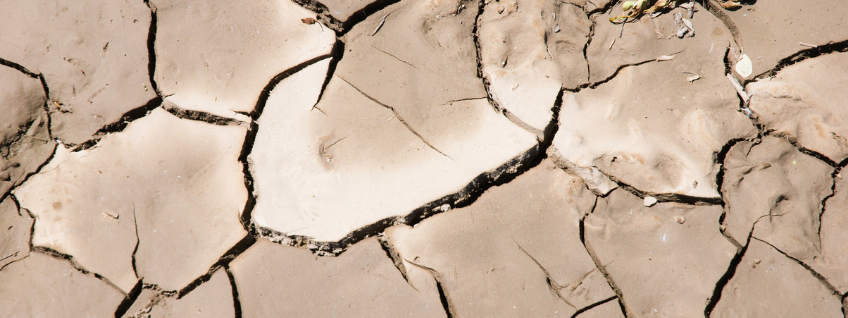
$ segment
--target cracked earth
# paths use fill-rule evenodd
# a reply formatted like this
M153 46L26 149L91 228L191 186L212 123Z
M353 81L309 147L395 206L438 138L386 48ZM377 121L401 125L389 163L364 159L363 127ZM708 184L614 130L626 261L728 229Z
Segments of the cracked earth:
M848 187L841 174L848 160L848 7L834 1L741 1L742 8L726 10L713 0L681 0L661 11L614 25L624 3L613 0L261 0L242 2L184 0L68 1L3 1L0 23L0 316L5 317L674 317L845 317L848 306Z

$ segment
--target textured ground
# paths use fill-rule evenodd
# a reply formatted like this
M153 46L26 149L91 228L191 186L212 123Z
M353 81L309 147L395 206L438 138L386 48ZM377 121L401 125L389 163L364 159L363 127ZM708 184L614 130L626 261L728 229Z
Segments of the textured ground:
M614 317L845 317L848 291L848 187L841 174L848 159L848 7L835 0L742 1L741 9L725 10L712 0L677 1L694 9L674 8L621 25L608 20L622 13L622 2L606 0L287 0L221 1L180 0L82 1L0 1L0 174L0 317Z

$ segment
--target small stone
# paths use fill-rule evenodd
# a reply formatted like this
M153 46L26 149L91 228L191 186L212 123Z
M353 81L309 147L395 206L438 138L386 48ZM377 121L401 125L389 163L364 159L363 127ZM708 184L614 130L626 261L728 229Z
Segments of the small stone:
M645 198L644 196L644 204L646 207L650 207L656 204L659 201L654 197L650 196L646 196Z
M686 220L685 217L681 216L677 216L676 215L675 220L677 223L681 224L685 223Z

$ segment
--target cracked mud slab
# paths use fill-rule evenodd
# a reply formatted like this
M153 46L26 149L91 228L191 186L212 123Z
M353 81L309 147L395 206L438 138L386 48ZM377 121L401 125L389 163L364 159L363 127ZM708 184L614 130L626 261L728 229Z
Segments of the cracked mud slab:
M105 136L97 147L73 153L59 147L53 160L37 175L15 192L22 205L37 217L32 244L71 255L83 268L103 276L123 290L128 292L142 276L145 282L156 284L167 290L181 289L208 269L225 252L246 235L238 219L246 199L241 165L236 161L247 128L238 126L218 126L206 123L179 119L159 108L149 115L130 124L124 131Z
M268 316L577 317L704 317L843 316L848 285L847 189L841 172L848 163L844 108L848 43L843 6L823 1L744 1L739 9L725 10L714 1L678 1L669 8L615 25L608 18L621 15L624 1L548 0L265 0L228 3L179 0L0 2L0 230L0 317L264 317ZM737 74L742 51L752 60L751 76ZM696 32L676 38L683 17ZM693 4L693 17L683 6Z
M230 281L225 270L221 269L214 273L209 280L185 296L181 298L158 289L144 289L137 298L135 303L131 306L123 317L134 318L157 317L233 317L235 313L234 300L230 287Z
M422 205L460 191L479 175L495 169L534 148L537 143L533 135L521 129L493 110L483 98L425 105L391 105L379 100L368 92L337 75L332 78L321 101L315 105L328 65L326 60L314 64L280 83L270 95L266 108L258 120L259 130L249 158L256 183L257 204L252 216L256 225L290 235L306 235L318 241L338 241L356 229L388 217L403 217Z
M53 135L68 144L75 145L86 141L103 126L115 122L127 111L145 104L156 96L147 72L148 54L146 45L151 19L150 11L143 2L121 3L106 1L30 1L22 2L4 1L3 7L8 9L0 13L0 27L4 30L0 36L0 58L19 64L31 72L42 75L46 84L50 89L50 102L47 106L52 114L51 128Z
M10 197L0 202L0 270L12 263L24 258L28 256L30 252L30 234L34 220L25 209L19 209L15 203Z
M641 191L654 194L679 194L693 197L718 198L715 177L721 166L713 159L728 141L755 136L757 131L748 118L736 110L738 105L733 88L722 75L722 53L717 51L711 55L709 72L702 72L707 78L689 84L680 70L691 69L690 64L703 59L702 55L692 52L680 53L674 60L659 62L625 68L610 81L595 88L564 94L559 116L560 126L553 141L557 156L582 168L593 168Z
M0 66L0 107L2 114L0 118L0 198L5 198L12 187L19 185L31 174L35 172L51 155L57 143L51 139L49 131L49 116L43 107L46 101L46 94L39 79L33 74L28 74L10 67Z
M32 253L29 257L5 267L0 273L0 315L7 317L105 317L113 315L116 306L124 299L125 295L101 281L91 275L87 275L78 271L67 261L39 253Z
M832 43L848 40L848 21L845 17L848 13L848 8L840 6L826 0L798 1L783 1L747 7L736 11L728 11L727 15L738 26L743 43L739 43L752 61L753 71L751 78L770 71L780 61L802 50L811 49L811 46L820 46ZM739 52L734 52L733 61L737 60Z
M588 254L583 249L580 239L578 224L582 215L589 212L594 201L594 196L579 180L546 161L506 185L492 189L480 197L473 205L430 218L415 227L401 226L390 229L387 233L389 240L401 259L398 266L407 269L427 269L433 271L450 302L450 308L456 317L479 315L486 316L568 316L585 307L614 295Z
M764 137L761 143L739 142L730 149L724 165L726 170L722 190L725 194L726 216L723 221L726 233L738 242L744 242L756 223L753 235L774 245L793 257L800 258L812 257L821 250L819 232L823 200L832 194L833 181L831 175L834 169L823 162L800 152L785 140L773 137Z
M426 272L418 271L409 275L408 282L394 266L376 238L370 238L352 247L339 257L317 257L307 250L284 246L261 239L231 263L231 267L238 291L244 317L291 316L340 317L345 316L368 317L445 317L433 279ZM270 297L281 301L265 301Z
M774 134L783 136L797 142L800 146L823 155L833 162L842 162L848 155L848 111L844 106L848 96L848 92L844 88L848 83L848 53L835 53L818 58L805 60L782 70L774 77L765 79L748 84L747 89L752 96L750 108L756 112L765 128Z
M163 95L168 95L171 101L183 108L203 111L226 117L234 117L236 112L247 113L253 111L263 87L276 75L299 63L330 52L334 37L332 31L315 24L311 25L301 22L302 18L314 18L315 14L308 11L287 0L266 0L247 3L232 2L182 1L163 1L153 0L158 18L155 49L157 62L155 76Z
M765 243L756 240L752 240L733 277L724 289L721 299L713 312L713 317L765 317L788 316L843 317L841 297L833 294L800 265L785 257Z
M651 207L646 207L641 199L622 189L617 189L604 198L600 198L593 212L585 218L586 247L593 250L624 296L624 305L636 317L693 317L703 314L703 306L712 295L715 284L724 273L736 251L736 247L725 239L716 226L722 213L721 206L694 206L678 203L659 203Z

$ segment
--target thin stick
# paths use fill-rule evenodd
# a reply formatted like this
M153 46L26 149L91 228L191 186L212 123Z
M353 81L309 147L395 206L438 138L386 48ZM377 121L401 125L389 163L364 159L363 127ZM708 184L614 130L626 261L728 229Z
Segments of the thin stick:
M813 48L817 48L819 46L811 44L802 42L799 42L799 45L805 46Z
M375 29L371 35L372 36L374 36L381 28L384 24L386 20L390 13L388 13L382 17L381 21Z

